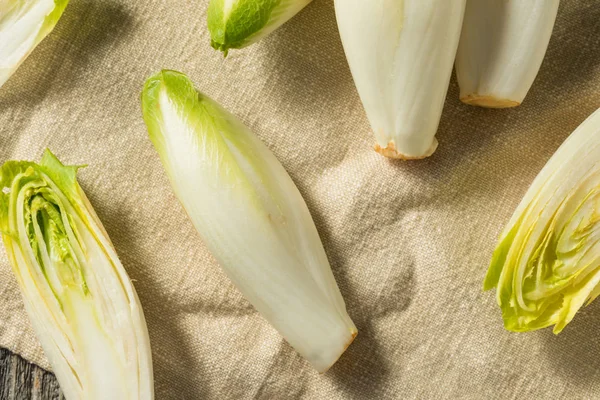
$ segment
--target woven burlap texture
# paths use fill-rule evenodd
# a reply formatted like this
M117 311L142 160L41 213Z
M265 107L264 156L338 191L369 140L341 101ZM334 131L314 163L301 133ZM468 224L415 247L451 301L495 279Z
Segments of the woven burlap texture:
M482 292L482 281L497 238L532 180L562 142L600 103L600 4L595 0L563 0L546 59L525 103L516 109L488 110L460 104L455 79L451 85L438 133L439 149L429 160L392 163L371 150L374 140L347 65L337 30L332 0L317 0L263 42L225 57L211 48L206 25L207 0L72 0L56 28L0 91L0 161L15 159L37 160L46 146L68 164L89 164L79 174L80 182L104 224L138 292L147 318L153 353L157 399L167 399L585 399L600 396L600 301L581 311L563 333L555 337L549 329L523 334L505 332L493 292ZM274 152L300 189L315 220L347 307L359 330L359 336L335 366L324 376L314 371L247 302L225 276L204 245L174 195L146 131L140 109L140 94L145 78L164 67L187 73L199 88L241 118ZM45 367L50 368L32 331L4 250L0 250L0 344Z

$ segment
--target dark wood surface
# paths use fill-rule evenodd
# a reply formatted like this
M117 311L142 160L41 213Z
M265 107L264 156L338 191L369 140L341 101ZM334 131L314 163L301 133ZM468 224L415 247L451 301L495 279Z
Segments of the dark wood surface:
M31 363L5 349L0 348L0 400L26 400L30 399L39 400L65 400L54 375Z

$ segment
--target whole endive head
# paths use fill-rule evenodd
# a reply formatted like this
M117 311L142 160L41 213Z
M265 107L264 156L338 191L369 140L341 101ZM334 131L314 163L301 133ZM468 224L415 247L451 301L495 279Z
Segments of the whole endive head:
M341 39L350 69L359 95L376 138L375 150L386 157L407 160L426 158L433 154L439 144L435 136L438 128L447 92L460 35L466 0L334 0L335 12Z
M0 170L0 231L32 325L67 399L151 399L153 395L153 382L151 356L147 329L137 295L106 233L76 179L77 167L64 166L52 153L46 151L40 163L13 161L6 162Z
M555 325L554 332L558 333L572 320L575 314L583 305L592 301L600 292L600 109L591 116L565 141L536 178L518 207L503 234L494 255L484 283L484 289L497 288L497 299L501 308L506 329L516 331L527 331Z
M345 350L356 334L356 329L349 317L309 211L298 190L285 170L268 148L234 116L206 96L196 91L190 80L183 74L172 71L162 71L146 81L142 98L143 113L151 139L161 159L175 192L207 246L233 282L262 315L286 338L289 343L319 371L326 371Z
M0 88L34 49L54 28L61 16L69 0L1 0L0 5Z
M467 104L490 108L508 108L520 105L533 84L544 58L552 33L559 6L559 0L478 0L468 1L455 66L457 79L460 89L460 100Z
M211 36L211 44L215 49L223 51L226 55L229 49L239 49L255 43L272 32L290 19L312 0L211 0L208 10L208 26Z

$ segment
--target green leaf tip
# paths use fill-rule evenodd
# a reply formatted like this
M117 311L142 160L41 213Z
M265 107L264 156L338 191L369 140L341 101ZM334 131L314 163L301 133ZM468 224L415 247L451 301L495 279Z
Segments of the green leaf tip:
M64 188L72 187L77 184L76 176L79 169L88 166L86 165L66 166L48 149L46 149L43 154L41 159L40 164L55 183Z
M18 175L30 176L34 174L34 163L19 161L6 161L0 169L0 233L7 235L11 234L9 226L9 215L10 201L13 190L13 181Z
M226 55L230 49L241 49L258 41L269 34L290 19L312 0L211 0L207 14L207 23L211 38L211 47L221 51Z
M166 94L170 103L172 103L181 115L189 117L194 115L193 111L202 100L202 96L195 88L191 80L184 74L180 72L172 70L162 70L147 79L144 85L141 98L143 118L147 126L149 135L153 143L161 148L163 142L161 125L164 121L163 110L161 108L161 94Z
M182 102L195 101L198 99L199 95L190 79L184 74L177 71L165 69L148 78L145 83L142 95L143 106L149 106L158 100L161 88L168 90L172 97L181 100Z
M212 47L216 50L220 51L224 54L223 55L225 59L229 53L229 47L223 44L216 42L213 40L211 40L211 47Z

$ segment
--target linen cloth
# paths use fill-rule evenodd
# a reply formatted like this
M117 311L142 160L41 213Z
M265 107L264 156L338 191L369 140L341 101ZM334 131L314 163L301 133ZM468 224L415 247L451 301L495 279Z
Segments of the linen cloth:
M271 36L247 49L231 52L227 58L211 48L205 20L208 0L72 0L54 32L45 39L0 92L0 159L38 159L47 146L66 164L89 164L79 175L80 182L104 224L138 292L147 319L153 353L157 399L583 399L600 396L600 301L582 310L559 337L548 329L524 334L505 332L493 292L482 292L482 281L498 236L531 182L564 139L600 105L600 3L596 0L563 0L545 61L525 103L516 109L490 110L461 105L455 80L451 84L438 133L439 149L430 159L411 162L391 162L372 151L374 140L347 65L337 30L332 0L317 0ZM278 157L302 192L316 223L349 312L360 332L356 340L329 373L320 376L302 359L235 289L210 255L174 195L146 131L140 109L140 92L145 79L164 67L187 73L200 89L240 117ZM32 331L4 250L0 250L0 344L45 367L50 368Z

